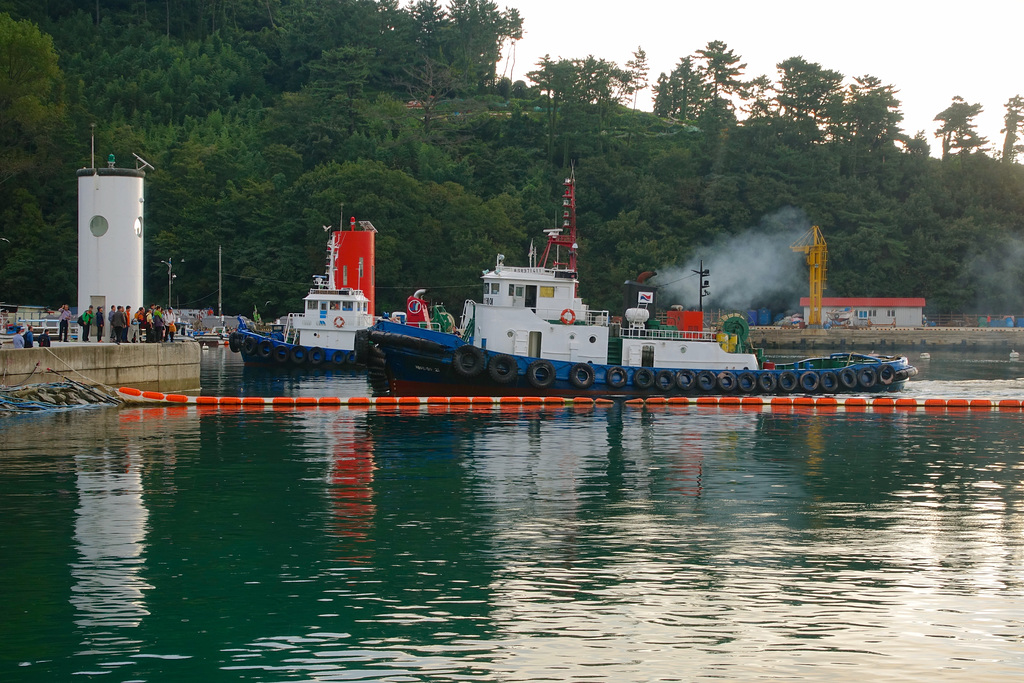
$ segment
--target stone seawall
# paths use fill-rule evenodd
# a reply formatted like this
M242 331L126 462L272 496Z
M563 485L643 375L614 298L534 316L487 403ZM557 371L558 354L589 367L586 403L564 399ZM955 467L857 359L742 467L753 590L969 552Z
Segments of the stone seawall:
M844 351L889 353L934 350L995 351L1024 351L1024 328L942 328L936 327L906 328L878 327L864 328L801 329L774 327L751 327L750 340L755 346L766 349L793 349L838 352Z
M201 349L199 344L190 341L159 344L72 343L55 345L49 348L13 349L6 344L0 350L0 385L13 386L20 384L59 381L59 376L47 371L48 367L76 381L102 384L114 387L127 386L148 390L170 392L197 392L200 388L200 367Z

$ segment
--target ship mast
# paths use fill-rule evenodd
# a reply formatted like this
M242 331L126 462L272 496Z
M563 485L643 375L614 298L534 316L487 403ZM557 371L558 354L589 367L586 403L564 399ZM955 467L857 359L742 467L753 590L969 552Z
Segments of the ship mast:
M577 237L575 189L574 170L564 182L562 227L545 230L548 238L542 260L543 267L547 269L552 246L556 246L552 267L557 270L560 266L574 275L577 273L577 252L578 248ZM558 262L559 247L566 247L568 251L568 262Z

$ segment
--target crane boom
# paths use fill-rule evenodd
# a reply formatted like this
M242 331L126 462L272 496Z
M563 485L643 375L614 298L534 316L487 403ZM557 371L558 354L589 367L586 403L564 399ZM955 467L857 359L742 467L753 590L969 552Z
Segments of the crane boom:
M826 281L827 247L819 226L812 226L798 241L792 244L790 248L794 251L806 254L806 262L809 268L810 294L810 301L808 325L822 325L822 299Z

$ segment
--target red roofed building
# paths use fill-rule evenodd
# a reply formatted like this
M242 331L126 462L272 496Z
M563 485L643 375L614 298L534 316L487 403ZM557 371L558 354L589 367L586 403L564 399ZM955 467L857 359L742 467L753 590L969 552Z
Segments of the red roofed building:
M822 302L822 316L823 324L860 326L879 325L902 327L923 327L923 310L926 299L913 297L823 297ZM810 301L808 297L802 297L800 301L805 320L809 318Z

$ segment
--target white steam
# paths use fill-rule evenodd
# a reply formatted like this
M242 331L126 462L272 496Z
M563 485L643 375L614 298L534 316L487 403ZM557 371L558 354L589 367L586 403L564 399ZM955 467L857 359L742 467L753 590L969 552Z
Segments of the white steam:
M786 207L762 219L759 225L740 235L724 238L706 247L699 248L693 259L685 264L660 268L650 283L659 286L659 308L666 308L677 303L689 309L697 309L699 302L699 279L695 272L699 270L701 259L705 269L709 270L709 295L704 298L704 308L744 311L768 306L775 314L799 310L799 298L809 294L809 277L804 253L791 250L791 245L801 239L812 225L803 210Z

